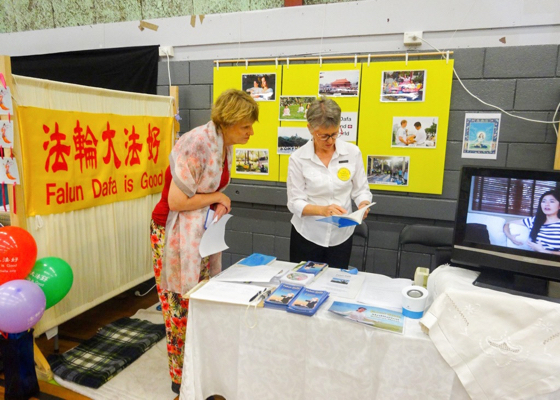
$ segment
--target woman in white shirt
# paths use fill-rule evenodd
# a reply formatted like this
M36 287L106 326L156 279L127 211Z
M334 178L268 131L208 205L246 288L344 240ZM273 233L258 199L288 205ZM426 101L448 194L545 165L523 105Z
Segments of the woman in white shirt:
M359 209L371 204L372 196L368 184L361 153L358 147L339 139L341 135L340 124L341 110L337 103L332 100L323 97L312 102L307 113L308 128L312 136L311 140L290 156L287 182L288 208L293 214L290 247L290 262L315 261L328 263L330 267L343 268L348 267L352 245L353 226L340 228L332 224L316 221L319 219L335 215L342 215L350 213L352 199Z

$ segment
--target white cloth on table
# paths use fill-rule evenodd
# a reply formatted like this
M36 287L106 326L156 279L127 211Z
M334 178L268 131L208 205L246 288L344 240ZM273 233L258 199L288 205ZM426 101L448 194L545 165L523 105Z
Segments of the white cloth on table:
M429 336L443 357L454 370L472 399L558 399L560 386L560 304L513 295L473 286L472 282L478 276L475 272L447 266L441 266L433 272L428 281L428 288L435 300L420 322L429 330Z

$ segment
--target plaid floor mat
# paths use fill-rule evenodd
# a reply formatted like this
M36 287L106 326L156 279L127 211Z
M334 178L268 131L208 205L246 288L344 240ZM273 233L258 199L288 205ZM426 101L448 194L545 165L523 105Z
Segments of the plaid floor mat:
M48 361L54 374L65 380L92 388L98 388L109 380L133 362L165 336L165 329L164 324L156 324L143 320L128 318L122 318L102 328L91 338L61 355L49 355Z

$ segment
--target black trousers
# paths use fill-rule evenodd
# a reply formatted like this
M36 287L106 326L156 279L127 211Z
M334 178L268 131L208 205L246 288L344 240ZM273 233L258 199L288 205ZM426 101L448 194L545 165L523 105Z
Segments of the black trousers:
M329 247L324 247L316 244L306 239L301 235L297 231L292 224L290 243L290 262L298 263L302 261L314 261L326 263L331 267L344 269L348 268L352 247L352 236L340 245Z

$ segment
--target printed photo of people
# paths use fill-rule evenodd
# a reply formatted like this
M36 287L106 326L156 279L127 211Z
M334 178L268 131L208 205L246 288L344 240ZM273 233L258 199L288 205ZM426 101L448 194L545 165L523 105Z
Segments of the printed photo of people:
M237 148L235 151L235 171L239 174L268 175L269 173L269 153L268 149L241 149Z
M497 159L498 140L501 115L500 113L467 113L465 116L465 126L463 140L462 158Z
M284 121L306 121L307 111L311 102L317 98L314 96L280 96L279 116L279 120Z
M382 71L381 102L402 102L415 101L420 102L424 101L426 86L426 76L427 74L425 70L420 70L412 71Z
M306 144L312 137L307 127L303 128L297 127L293 128L279 127L278 130L278 147L277 154L291 154L299 148Z
M257 101L275 101L276 85L276 74L242 74L242 90L247 92Z
M368 156L367 169L367 175L368 183L373 184L408 186L409 181L408 178L410 159L406 156L385 156L371 155Z
M360 70L344 70L342 71L320 71L319 76L319 96L342 97L357 97L359 90Z
M411 147L436 149L437 137L438 117L404 117L393 117L392 130L392 138L391 147Z

